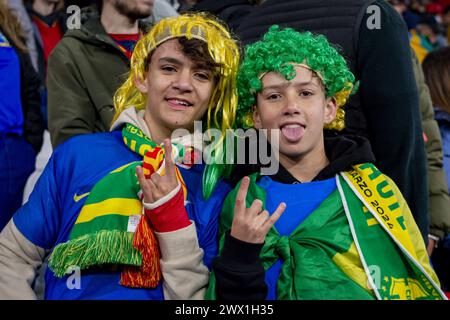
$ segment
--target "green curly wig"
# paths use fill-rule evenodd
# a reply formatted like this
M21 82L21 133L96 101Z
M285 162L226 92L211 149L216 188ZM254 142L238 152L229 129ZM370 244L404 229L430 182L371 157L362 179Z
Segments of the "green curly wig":
M253 108L256 104L256 94L262 90L261 74L273 71L280 73L288 80L295 78L296 74L293 64L305 64L322 79L325 90L325 96L334 98L338 107L336 119L324 128L334 130L342 130L344 126L344 114L343 106L350 95L356 91L355 77L348 68L345 60L323 35L314 35L309 32L300 33L290 28L281 29L276 25L272 25L261 41L259 41L246 47L244 58L239 68L237 80L239 102L237 112L238 125L248 128L253 126L252 114Z

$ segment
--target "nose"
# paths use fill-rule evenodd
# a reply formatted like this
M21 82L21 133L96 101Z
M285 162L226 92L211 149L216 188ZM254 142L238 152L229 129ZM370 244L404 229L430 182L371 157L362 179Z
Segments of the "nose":
M178 76L174 82L173 83L173 87L178 90L182 93L190 92L193 91L193 87L191 73L188 69L183 69L178 72Z
M298 100L298 95L296 94L290 93L286 95L286 103L283 110L283 114L289 116L299 115L301 112L300 113L300 108Z

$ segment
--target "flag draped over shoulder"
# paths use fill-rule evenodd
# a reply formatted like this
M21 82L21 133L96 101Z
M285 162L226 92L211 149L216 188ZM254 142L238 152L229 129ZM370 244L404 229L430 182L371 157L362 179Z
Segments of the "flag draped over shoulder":
M439 285L437 277L429 263L424 244L407 205L394 183L379 172L373 164L368 163L355 166L349 171L336 176L337 188L288 236L280 236L274 226L267 235L260 257L266 271L279 259L283 261L277 283L277 299L386 299L390 300L403 299L445 299ZM223 208L220 227L220 249L222 251L225 233L231 228L235 201L239 185L228 195ZM266 192L257 183L259 174L250 175L251 182L247 194L246 203L249 208L254 199L262 200L265 208ZM206 298L215 298L215 279L213 274Z

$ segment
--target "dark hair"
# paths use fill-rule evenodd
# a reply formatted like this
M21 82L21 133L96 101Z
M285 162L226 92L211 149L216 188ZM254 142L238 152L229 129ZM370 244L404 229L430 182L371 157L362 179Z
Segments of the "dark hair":
M179 37L177 39L183 53L185 55L198 65L207 70L213 71L217 70L221 65L215 62L209 53L207 43L201 40L193 38L189 39L185 37ZM147 58L145 64L145 68L147 71L150 64L152 55L155 50L153 50L151 54Z
M426 82L429 87L431 98L434 105L438 106L443 110L450 113L450 47L446 47L433 51L427 55L422 64Z

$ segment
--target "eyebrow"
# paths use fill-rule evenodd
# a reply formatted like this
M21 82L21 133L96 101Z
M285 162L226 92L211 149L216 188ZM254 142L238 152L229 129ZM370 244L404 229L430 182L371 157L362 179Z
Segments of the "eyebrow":
M163 57L158 60L159 63L165 63L163 62L170 63L174 64L178 66L184 65L183 64L183 62L175 58L171 57ZM202 63L195 63L194 61L193 66L194 69L202 70L210 72L212 72L212 68L207 65L208 64Z
M313 85L317 87L320 87L311 80L310 81L296 82L288 82L288 81L278 84L266 86L262 88L261 92L265 91L266 90L279 89L287 87L291 85L296 86L300 86Z
M163 57L159 59L158 62L165 62L172 63L178 65L182 65L182 62L179 60L175 58L171 57Z

